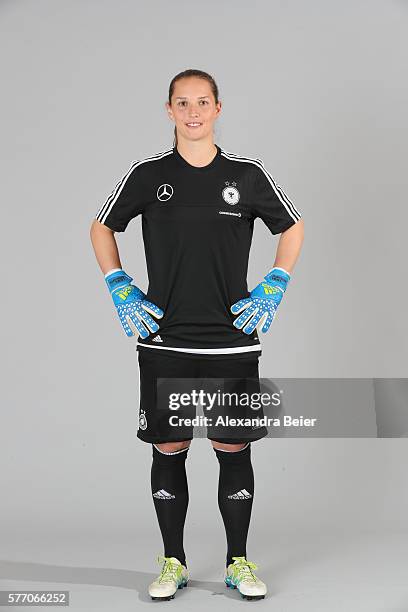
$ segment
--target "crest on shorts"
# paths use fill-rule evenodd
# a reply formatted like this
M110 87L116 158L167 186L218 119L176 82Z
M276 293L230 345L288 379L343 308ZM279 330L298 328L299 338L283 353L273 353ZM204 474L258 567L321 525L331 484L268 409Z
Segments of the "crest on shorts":
M230 182L225 180L226 187L222 190L222 196L225 202L231 205L235 205L239 202L240 194L236 186L237 183L234 181Z
M139 428L143 430L146 430L147 428L147 420L146 415L144 410L140 410L139 417Z

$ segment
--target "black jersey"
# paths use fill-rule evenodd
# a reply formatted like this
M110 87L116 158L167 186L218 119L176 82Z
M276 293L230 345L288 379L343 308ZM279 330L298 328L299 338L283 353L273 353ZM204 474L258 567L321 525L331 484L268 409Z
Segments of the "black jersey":
M123 232L132 218L142 215L142 229L149 283L146 298L164 310L164 317L157 321L160 327L158 332L138 341L138 347L194 354L237 356L255 351L259 354L261 346L256 329L250 336L233 326L234 317L230 310L232 303L249 296L247 284L247 268L255 218L260 217L274 235L285 231L300 219L301 215L289 198L266 169L262 161L227 152L216 144L217 152L211 163L203 167L196 167L187 162L174 147L142 160L134 161L97 213L96 218L115 232Z

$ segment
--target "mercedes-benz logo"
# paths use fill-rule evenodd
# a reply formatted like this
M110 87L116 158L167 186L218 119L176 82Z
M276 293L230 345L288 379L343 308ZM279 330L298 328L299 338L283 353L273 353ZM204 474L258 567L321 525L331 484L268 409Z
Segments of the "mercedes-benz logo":
M173 187L169 184L163 184L158 187L157 192L157 198L161 201L166 201L170 199L172 197L173 193Z

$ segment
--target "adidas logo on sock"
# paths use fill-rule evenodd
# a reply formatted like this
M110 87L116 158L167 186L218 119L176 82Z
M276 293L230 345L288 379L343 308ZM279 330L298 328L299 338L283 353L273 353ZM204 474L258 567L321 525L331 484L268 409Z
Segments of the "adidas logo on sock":
M245 489L241 489L240 491L234 494L228 496L229 499L248 499L252 498L252 495Z
M158 499L174 499L175 497L175 495L169 493L163 489L160 490L153 494L153 498L154 497Z
M160 336L161 335L158 335L154 337L152 341L155 342L163 342L163 341Z

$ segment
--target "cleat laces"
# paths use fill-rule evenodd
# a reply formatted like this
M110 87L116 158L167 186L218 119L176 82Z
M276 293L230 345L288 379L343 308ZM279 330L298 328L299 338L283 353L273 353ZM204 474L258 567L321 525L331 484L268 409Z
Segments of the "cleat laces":
M158 581L159 583L172 582L176 581L177 579L178 570L179 566L172 561L170 557L159 556L158 561L159 563L163 562L163 566Z
M239 581L246 580L252 581L254 582L258 582L258 578L254 574L252 570L258 569L258 566L254 563L246 560L245 557L231 557L235 562L233 567L236 568L236 572L239 578Z

